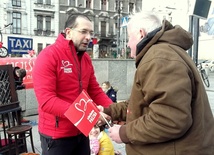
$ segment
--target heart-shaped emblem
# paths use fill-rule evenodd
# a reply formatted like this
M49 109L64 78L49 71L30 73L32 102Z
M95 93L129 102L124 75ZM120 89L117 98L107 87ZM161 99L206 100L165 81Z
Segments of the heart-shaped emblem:
M79 118L79 122L78 120L74 125L76 126L81 122L85 115L85 112L87 108L87 104L90 102L92 102L91 98L90 100L89 98L87 101L84 99L82 99L78 102L80 103L75 103L75 108L82 113L82 115L80 119Z

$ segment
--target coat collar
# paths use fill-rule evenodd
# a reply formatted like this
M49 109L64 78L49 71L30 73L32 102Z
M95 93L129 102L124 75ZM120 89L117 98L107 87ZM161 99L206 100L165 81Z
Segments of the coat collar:
M155 44L162 42L163 43L167 43L179 46L185 50L189 49L192 45L193 42L191 34L179 26L178 25L174 26L169 22L167 20L163 20L162 27L160 28L158 28L151 32L137 44L136 59L136 69L139 64L142 58L146 53L149 49L149 48Z

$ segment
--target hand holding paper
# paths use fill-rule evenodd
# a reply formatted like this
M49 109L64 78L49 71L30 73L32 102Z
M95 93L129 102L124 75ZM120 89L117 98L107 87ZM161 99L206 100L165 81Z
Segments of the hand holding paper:
M80 94L69 108L65 113L65 115L80 131L86 136L88 136L89 133L98 120L100 116L99 110L97 108L95 104L85 90L83 90L81 94Z
M103 126L101 125L108 124L106 125L110 126L109 122L111 119L112 118L108 115L102 112L100 112L100 116L97 123L98 126Z
M117 143L122 143L122 141L119 135L119 132L121 125L118 125L114 124L113 127L112 127L108 129L110 138Z
M104 110L104 107L99 105L98 107L97 105L98 110L101 112L105 111Z

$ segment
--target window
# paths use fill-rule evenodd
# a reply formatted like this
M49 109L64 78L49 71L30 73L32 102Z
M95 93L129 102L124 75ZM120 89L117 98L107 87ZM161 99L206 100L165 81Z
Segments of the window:
M119 27L118 23L118 19L115 23L115 29L118 29L118 25Z
M37 0L38 5L39 4L43 4L43 0Z
M91 0L86 0L86 8L91 8Z
M50 16L46 16L46 31L50 31L51 29L51 17Z
M46 43L46 47L50 45L52 44Z
M121 12L123 7L122 8L123 4L122 1L118 0L116 0L115 5L115 11L120 12Z
M107 10L107 6L106 3L107 5L107 0L101 0L101 10L102 10L106 11Z
M106 36L106 21L101 21L101 36Z
M37 29L39 30L43 30L43 16L39 15L37 17Z
M46 0L46 4L48 5L51 5L51 0Z
M134 3L129 3L129 13L131 14L135 13L133 12L134 10Z
M76 5L76 0L69 0L69 6L76 6L75 3Z
M114 4L115 4L115 11L118 11L118 6L119 2L120 1L116 0Z
M43 44L42 43L38 43L38 48L37 46L38 50L37 48L38 54L41 52L43 48Z
M21 0L12 0L12 6L19 6L20 8L21 4Z
M21 34L21 13L15 12L13 12L12 16L13 24L12 28L13 26L13 34Z

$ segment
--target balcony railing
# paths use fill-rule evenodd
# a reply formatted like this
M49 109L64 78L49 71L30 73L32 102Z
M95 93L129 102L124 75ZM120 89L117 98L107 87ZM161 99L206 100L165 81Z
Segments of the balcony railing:
M36 36L51 36L55 34L55 31L53 30L46 30L38 29L34 29L34 32Z

